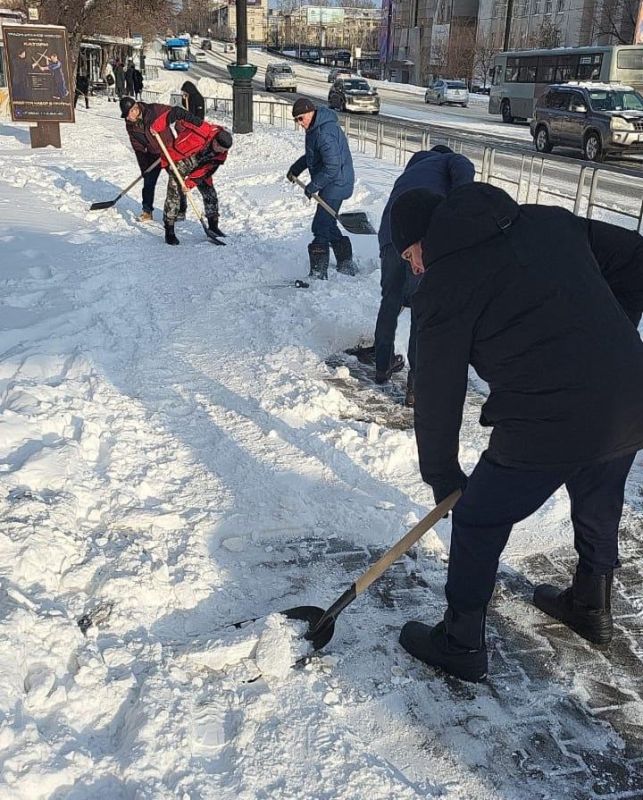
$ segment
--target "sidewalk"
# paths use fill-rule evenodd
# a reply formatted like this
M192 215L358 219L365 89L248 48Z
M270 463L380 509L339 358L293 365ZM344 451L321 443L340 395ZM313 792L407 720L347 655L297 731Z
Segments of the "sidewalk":
M436 619L442 608L450 523L442 519L418 546L342 614L330 647L305 668L245 683L259 656L244 649L243 629L225 661L222 653L230 623L301 604L328 605L428 510L431 497L420 479L410 418L374 396L366 401L333 356L371 335L380 297L376 237L354 241L361 274L353 279L330 270L330 280L300 291L283 284L306 275L311 206L284 178L304 144L299 133L260 127L247 137L237 136L228 161L216 177L228 247L211 247L192 213L177 229L180 247L166 247L158 211L152 225L138 224L139 188L108 212L89 213L90 202L113 197L138 171L117 110L97 100L64 135L64 150L30 151L24 127L0 123L0 219L2 306L0 360L0 800L556 800L643 799L643 520L641 455L627 486L622 558L615 588L616 637L610 649L600 653L539 614L528 602L533 582L566 583L572 570L567 498L560 492L512 535L490 617L491 674L487 683L477 687L444 678L412 661L396 643L400 628L408 618ZM355 154L357 188L346 210L365 209L376 224L398 168ZM461 463L468 472L487 443L478 420L484 389L472 376L462 429ZM83 636L77 621L88 615L96 621ZM403 316L397 344L401 350L409 323ZM160 181L155 205L161 205L165 186Z

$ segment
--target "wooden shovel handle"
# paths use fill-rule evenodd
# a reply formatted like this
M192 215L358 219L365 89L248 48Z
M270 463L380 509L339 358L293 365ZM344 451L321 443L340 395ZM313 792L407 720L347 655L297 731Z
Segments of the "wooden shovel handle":
M338 216L337 212L330 206L320 197L318 193L312 194L312 199L316 201L324 210L337 220ZM297 177L293 175L294 182L298 184L301 188L306 189L306 184Z
M388 568L432 527L454 507L462 494L461 490L456 490L439 504L363 574L355 583L356 595L361 594L365 589L385 572Z
M184 194L191 204L192 208L198 219L202 219L202 215L199 211L193 198L186 185L183 177L180 173L174 161L170 155L165 144L161 138L160 134L155 131L151 131L167 160L169 165L177 180Z

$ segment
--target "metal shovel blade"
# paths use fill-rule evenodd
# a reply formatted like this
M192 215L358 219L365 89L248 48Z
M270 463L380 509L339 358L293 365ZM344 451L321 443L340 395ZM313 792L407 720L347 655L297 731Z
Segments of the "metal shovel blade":
M113 207L120 198L120 197L114 200L104 201L92 203L89 210L91 211L107 209Z
M375 235L377 232L372 226L367 217L365 212L346 212L338 215L338 220L343 227L349 232L355 234Z
M289 619L301 620L309 623L309 627L304 637L310 641L314 651L322 649L330 641L334 634L335 620L331 618L318 629L317 628L318 624L326 612L322 608L311 606L299 606L279 612Z

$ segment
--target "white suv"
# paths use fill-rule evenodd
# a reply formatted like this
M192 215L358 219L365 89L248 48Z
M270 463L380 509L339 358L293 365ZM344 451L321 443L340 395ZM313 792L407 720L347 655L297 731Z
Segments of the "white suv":
M297 92L297 87L296 78L294 73L290 64L286 63L272 63L267 65L265 76L265 87L266 91L284 91Z

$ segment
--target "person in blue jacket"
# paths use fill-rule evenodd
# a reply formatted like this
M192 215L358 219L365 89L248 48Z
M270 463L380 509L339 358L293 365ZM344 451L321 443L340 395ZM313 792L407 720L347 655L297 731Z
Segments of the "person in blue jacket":
M338 123L337 115L330 108L323 106L317 107L307 98L299 98L293 105L292 114L295 120L306 132L305 154L290 167L286 177L291 181L305 170L309 170L310 180L304 191L310 199L315 192L338 213L344 199L352 196L354 185L354 172L352 159L347 140ZM310 277L327 280L330 250L332 245L339 272L353 276L357 272L353 259L350 239L342 234L334 218L318 204L312 223L313 242L308 246L310 265Z
M402 369L404 365L403 355L394 355L394 347L398 316L403 306L410 306L410 298L418 285L422 275L414 275L408 262L394 245L391 227L391 208L396 199L410 189L423 188L441 196L446 196L451 190L474 180L475 170L471 161L463 155L455 153L446 145L437 145L429 151L419 151L412 156L401 175L396 180L383 213L378 235L381 263L381 301L375 331L375 351L376 383L386 383L393 373ZM406 406L414 406L414 390L416 329L414 315L411 311L411 326L408 348L409 371L407 381Z

